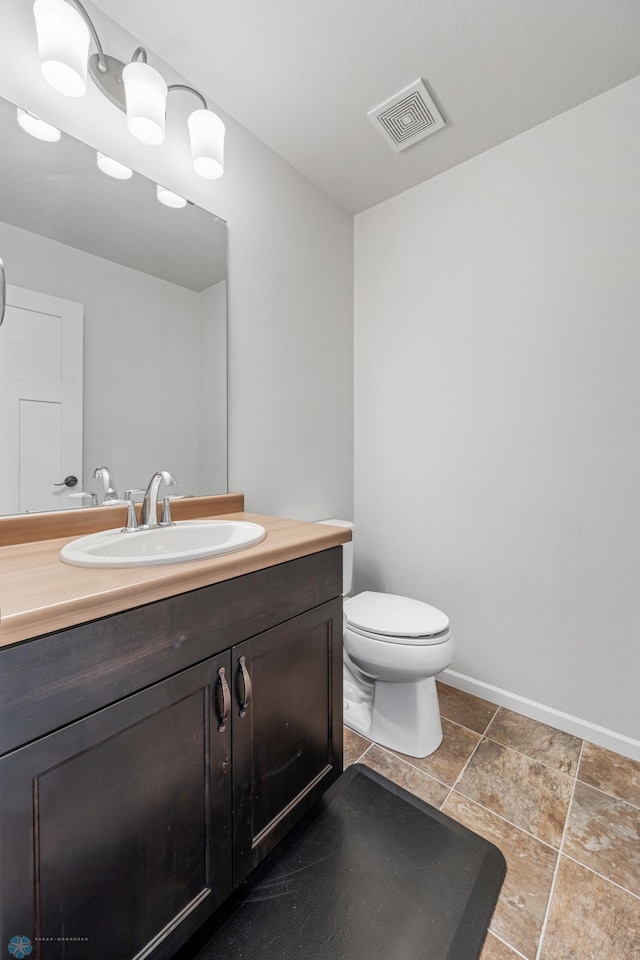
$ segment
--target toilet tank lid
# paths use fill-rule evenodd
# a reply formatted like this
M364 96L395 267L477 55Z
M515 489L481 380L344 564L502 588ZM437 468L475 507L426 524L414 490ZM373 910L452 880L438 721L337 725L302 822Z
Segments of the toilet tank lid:
M449 618L441 611L421 601L397 595L367 591L343 601L348 623L361 630L371 633L392 637L428 637L444 632L449 626Z

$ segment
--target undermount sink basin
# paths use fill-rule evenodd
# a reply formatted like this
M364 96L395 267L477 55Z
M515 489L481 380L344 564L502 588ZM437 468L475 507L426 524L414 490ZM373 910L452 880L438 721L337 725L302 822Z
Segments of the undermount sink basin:
M197 520L177 522L170 526L124 533L121 529L112 529L85 536L66 544L60 551L62 561L73 565L92 567L129 567L167 564L209 558L242 550L258 543L267 537L265 528L252 522L231 520Z

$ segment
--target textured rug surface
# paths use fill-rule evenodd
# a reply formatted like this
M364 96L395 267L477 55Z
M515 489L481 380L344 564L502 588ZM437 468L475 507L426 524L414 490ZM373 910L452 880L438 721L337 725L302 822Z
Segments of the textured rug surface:
M199 936L179 956L181 960L419 960L477 960L507 867L498 848L366 767L355 765L347 770L324 796L323 801L237 891L206 931L215 930L204 944Z

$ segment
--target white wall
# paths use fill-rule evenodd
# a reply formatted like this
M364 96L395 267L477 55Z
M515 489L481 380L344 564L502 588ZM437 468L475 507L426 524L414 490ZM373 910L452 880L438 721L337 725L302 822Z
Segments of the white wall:
M226 441L227 400L226 359L226 310L227 280L214 284L199 295L199 407L200 415L198 440L199 456L199 470L198 491L223 491L227 489L227 467L226 458L220 455Z
M355 514L358 588L380 588L429 601L449 613L458 645L453 669L492 700L508 692L533 701L521 711L541 714L536 705L565 713L546 720L569 729L577 717L620 735L619 749L640 758L640 331L640 77L356 217L355 266ZM584 736L609 743L608 734L583 727Z
M127 134L124 116L91 86L82 101L71 101L49 88L39 74L31 4L18 0L4 0L0 38L0 94L47 119L228 221L229 229L228 307L229 311L229 489L245 492L247 508L287 516L352 515L352 291L353 287L352 218L237 123L220 111L227 128L224 178L214 182L203 181L192 172L184 121L193 98L176 94L169 111L167 141L160 147L143 146ZM133 38L88 4L108 53L127 61L142 38ZM170 82L185 81L150 52L150 59ZM215 108L215 90L203 91Z
M200 343L201 301L209 292L198 293L1 222L0 243L8 276L15 285L84 304L83 490L102 492L100 483L91 479L95 467L105 465L111 469L121 497L126 488L145 487L153 471L166 467L176 472L179 493L221 492L227 487L223 479L218 488L199 486L199 363L208 345Z

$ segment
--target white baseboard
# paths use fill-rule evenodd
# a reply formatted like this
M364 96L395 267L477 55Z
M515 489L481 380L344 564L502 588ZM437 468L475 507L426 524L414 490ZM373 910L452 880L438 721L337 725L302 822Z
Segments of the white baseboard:
M439 679L452 686L523 715L640 762L640 741L528 699L500 688L448 669L439 674Z

